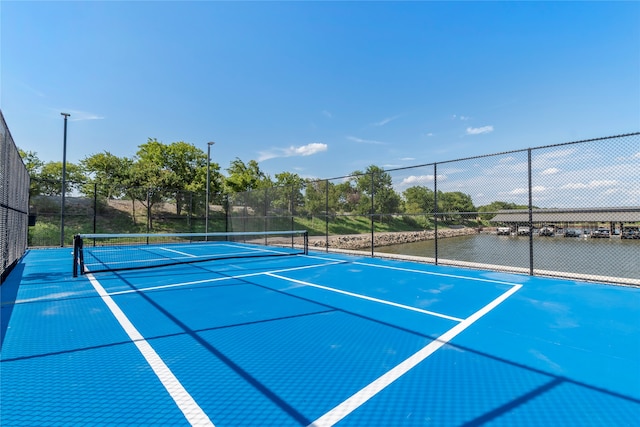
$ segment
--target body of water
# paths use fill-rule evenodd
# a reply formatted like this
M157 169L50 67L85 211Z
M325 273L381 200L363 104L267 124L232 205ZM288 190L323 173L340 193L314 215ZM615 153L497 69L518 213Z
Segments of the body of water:
M575 238L533 236L533 264L535 269L603 276L640 279L640 240L621 239L617 236L601 239L579 237ZM529 244L529 236L498 236L494 234L479 234L438 240L438 260L443 259L524 268L528 269L530 264ZM380 247L376 248L377 252L428 257L435 257L435 240Z

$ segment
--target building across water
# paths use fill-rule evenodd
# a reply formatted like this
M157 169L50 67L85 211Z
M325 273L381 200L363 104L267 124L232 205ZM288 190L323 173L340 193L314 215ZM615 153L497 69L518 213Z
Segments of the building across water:
M500 210L490 221L500 227L508 226L514 231L520 227L532 225L540 230L544 230L546 235L551 235L558 231L572 230L577 228L594 235L620 235L626 238L640 238L638 232L640 225L640 207L620 207L612 208L550 209L516 210ZM608 230L599 234L598 230Z

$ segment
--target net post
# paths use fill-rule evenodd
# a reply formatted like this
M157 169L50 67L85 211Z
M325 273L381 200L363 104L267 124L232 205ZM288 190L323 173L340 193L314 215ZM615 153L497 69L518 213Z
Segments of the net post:
M74 235L73 240L73 277L78 277L78 264L80 263L82 248L82 239L80 235Z
M304 255L308 255L308 245L309 241L308 234L308 230L305 230L304 233Z

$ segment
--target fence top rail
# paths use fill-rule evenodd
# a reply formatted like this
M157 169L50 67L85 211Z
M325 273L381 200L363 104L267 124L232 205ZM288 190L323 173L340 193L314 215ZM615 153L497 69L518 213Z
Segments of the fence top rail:
M387 169L383 169L384 172L392 172L405 170L424 167L457 162L491 157L510 154L526 152L530 150L537 150L584 143L621 138L636 136L640 135L640 131L634 132L610 136L560 143L534 147L512 150L482 155L473 156L449 160L439 161L402 167ZM367 173L363 173L359 174L354 174L330 178L325 178L313 180L309 182L317 182L338 180L367 175Z

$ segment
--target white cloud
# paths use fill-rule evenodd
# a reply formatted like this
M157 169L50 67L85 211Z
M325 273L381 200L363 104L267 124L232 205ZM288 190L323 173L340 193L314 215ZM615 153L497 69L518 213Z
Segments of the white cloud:
M466 134L469 135L475 135L488 133L493 132L494 129L492 125L476 128L468 127L466 130Z
M321 152L326 151L329 145L322 143L311 143L306 145L298 147L293 147L293 146L286 150L289 155L294 156L306 156L315 154Z
M534 151L535 155L535 160L544 159L551 159L566 158L573 155L577 151L573 147L568 149L562 149L544 152L538 154L538 150Z
M311 143L306 145L295 147L297 146L291 146L287 148L278 148L268 151L264 151L259 153L258 161L262 161L274 158L301 156L308 156L327 151L329 145L322 143Z
M419 185L423 185L425 184L434 182L434 175L420 175L418 176L412 175L403 179L399 185L399 187ZM445 175L438 174L437 178L439 182L447 179L447 176Z
M383 126L394 120L395 120L400 117L400 115L396 115L396 116L386 118L378 122L373 123L372 125L375 126Z
M508 194L513 195L519 195L528 194L528 189L526 188L516 188L509 192ZM533 194L534 193L540 193L545 191L547 187L541 186L533 186L531 190Z
M76 110L64 110L63 108L62 112L70 113L69 121L76 121L97 120L101 120L106 118L94 113Z
M551 167L553 168L548 168L544 170L539 174L543 175L551 175L556 174L561 171L560 170L560 169Z
M333 117L332 113L326 110L323 110L322 113L325 117L329 118L333 118Z
M578 182L574 183L569 183L561 187L563 189L591 189L609 186L617 185L619 181L613 180L593 180L588 183L582 183Z
M416 159L412 157L403 157L405 158L400 158L401 161L412 161Z
M413 175L403 179L400 185L415 185L420 184L429 183L434 181L434 175L427 175L413 176Z
M369 144L380 145L386 145L386 143L384 142L373 140L368 140L352 136L348 136L347 139L359 143Z

